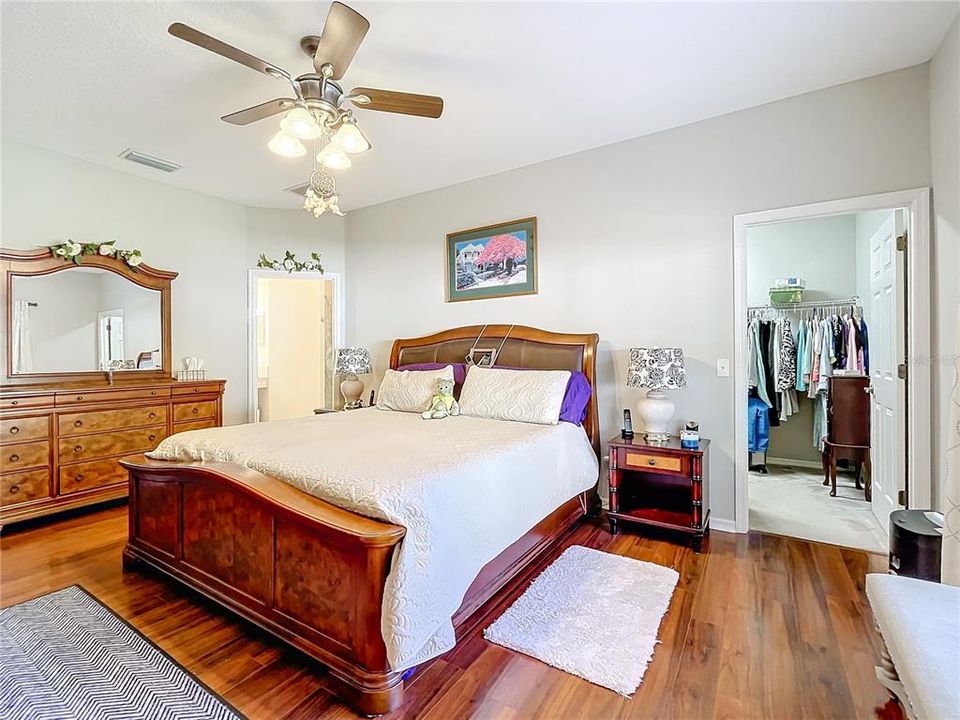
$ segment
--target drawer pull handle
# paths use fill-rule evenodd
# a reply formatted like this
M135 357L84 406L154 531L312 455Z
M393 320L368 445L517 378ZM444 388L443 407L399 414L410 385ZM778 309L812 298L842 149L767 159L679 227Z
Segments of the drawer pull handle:
M19 433L20 429L18 426L13 426L9 429L11 434L15 434Z
M658 463L657 462L655 458L649 458L648 460L648 464L651 466L654 466Z
M151 441L155 441L156 437L156 435L154 434L152 434L147 438Z
M20 458L19 454L15 453L10 456L10 462L15 462L13 463L19 462Z
M17 400L13 400L11 404L14 406L19 405L19 401Z
M84 396L80 395L78 395L76 399L78 401L82 401Z
M74 447L74 451L75 453L79 453L83 451L83 446L78 444Z
M11 494L15 494L19 492L19 488L20 489L18 485L14 485L10 486L9 491Z
M191 412L195 415L198 414L199 410L197 407L194 407Z
M78 428L82 426L83 425L83 421L81 420L77 420L74 422L74 426Z
M149 414L149 418L152 419L153 419L156 417L156 413L154 412L150 412Z
M83 480L83 474L81 473L77 473L74 477L74 482L82 482Z
M196 387L192 390L195 392L200 392L200 388L198 387Z

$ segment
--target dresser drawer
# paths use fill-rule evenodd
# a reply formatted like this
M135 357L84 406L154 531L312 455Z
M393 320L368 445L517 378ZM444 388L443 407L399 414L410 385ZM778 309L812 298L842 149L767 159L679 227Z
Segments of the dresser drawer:
M59 460L61 464L97 459L115 455L150 451L166 436L166 427L157 427L68 438L64 438L59 441Z
M60 414L58 418L59 433L61 437L101 431L167 423L167 405L155 405L149 407Z
M184 432L192 430L204 429L208 428L217 427L217 424L215 418L208 418L206 419L189 422L182 422L174 423L173 430L174 433Z
M49 431L49 416L44 415L35 417L8 419L0 420L0 443L15 442L20 442L37 439L47 439Z
M49 484L50 474L48 469L42 469L25 472L13 473L0 476L0 505L5 506L17 504L45 498L50 496L50 489Z
M0 452L0 472L4 473L17 470L47 466L50 460L49 443L45 440L23 444L4 444Z
M116 459L108 459L89 462L77 463L62 466L59 471L59 494L64 495L105 486L119 484L127 481L128 475L127 470L121 466Z
M188 385L181 386L175 385L172 386L172 394L175 396L208 394L220 394L220 385L216 383L206 383L208 384Z
M172 395L169 387L145 388L127 390L93 391L79 391L68 393L56 393L56 405L62 405L97 403L107 403L125 400L148 399L159 399L168 398Z
M215 418L217 409L217 401L202 401L201 402L174 404L173 406L174 422L195 420L205 418Z
M48 395L27 396L11 397L0 397L0 409L10 409L40 407L53 404L53 394Z
M690 470L689 460L685 457L673 455L662 455L654 453L625 449L620 449L620 466L627 469L683 475L690 475Z

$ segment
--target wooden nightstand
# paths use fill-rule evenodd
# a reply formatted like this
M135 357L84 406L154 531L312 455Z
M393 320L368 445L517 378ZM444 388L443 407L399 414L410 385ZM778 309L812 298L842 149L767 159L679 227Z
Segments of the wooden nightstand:
M633 439L624 439L618 436L608 441L609 457L609 519L611 533L618 534L620 521L675 530L692 535L694 551L700 552L703 537L709 532L708 451L710 440L701 439L697 449L682 448L678 437L672 437L669 442L661 444L648 444L639 433Z

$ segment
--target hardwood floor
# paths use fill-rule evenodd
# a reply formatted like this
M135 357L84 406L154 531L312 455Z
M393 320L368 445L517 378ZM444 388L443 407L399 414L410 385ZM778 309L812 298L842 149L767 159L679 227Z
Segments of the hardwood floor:
M533 572L538 572L566 546L577 544L674 567L681 579L660 631L662 640L635 696L631 700L484 640L480 631L525 589L530 577L488 605L489 616L464 636L456 649L417 672L408 688L405 705L389 719L450 720L460 718L515 720L714 718L897 718L901 714L873 677L878 641L863 591L866 572L885 572L885 557L777 536L713 533L700 556L674 543L625 533L612 537L600 521L582 524ZM0 541L0 602L4 607L71 584L80 584L123 617L251 719L306 720L355 717L329 690L323 668L172 582L142 572L122 573L119 555L126 538L126 507L116 507L31 528L6 527ZM631 618L597 618L597 623L616 622L629 631Z

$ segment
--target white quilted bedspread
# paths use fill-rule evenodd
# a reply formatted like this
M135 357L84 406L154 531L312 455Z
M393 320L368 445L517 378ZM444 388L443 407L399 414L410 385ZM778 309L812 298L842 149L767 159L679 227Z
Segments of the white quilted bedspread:
M582 428L566 423L550 426L467 417L423 420L418 415L370 408L306 418L184 432L167 438L149 456L156 459L214 461L239 464L287 482L300 489L346 509L404 526L407 531L394 560L385 591L381 627L392 669L403 670L449 650L456 643L451 618L481 568L561 504L595 484L598 476L597 458Z

